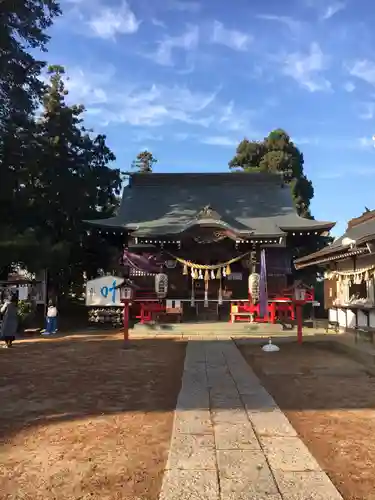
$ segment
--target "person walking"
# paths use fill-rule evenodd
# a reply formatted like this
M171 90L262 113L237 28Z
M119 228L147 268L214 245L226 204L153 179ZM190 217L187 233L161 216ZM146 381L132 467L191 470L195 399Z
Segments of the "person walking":
M41 333L44 335L48 335L53 334L57 332L57 313L58 315L57 309L51 299L48 304L47 314L46 321L46 329Z
M8 348L12 347L13 342L14 342L18 327L18 299L16 295L12 295L9 302L8 300L1 308L1 313L3 313L3 320L1 328L0 336L0 340L4 341L5 343L3 347Z

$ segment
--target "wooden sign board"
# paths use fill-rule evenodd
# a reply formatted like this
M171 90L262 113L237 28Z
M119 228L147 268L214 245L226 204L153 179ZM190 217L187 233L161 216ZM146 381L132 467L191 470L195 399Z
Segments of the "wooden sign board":
M89 280L86 285L86 306L93 307L121 307L122 305L120 294L120 289L116 288L123 283L124 279L120 277L111 275L97 278L93 280Z

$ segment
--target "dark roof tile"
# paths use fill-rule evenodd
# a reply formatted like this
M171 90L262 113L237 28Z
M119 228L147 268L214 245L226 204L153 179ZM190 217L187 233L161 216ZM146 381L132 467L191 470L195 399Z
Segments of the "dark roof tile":
M129 186L125 187L121 205L117 216L107 220L89 221L94 224L113 228L120 227L135 231L134 235L141 236L171 235L181 233L196 223L202 224L203 220L197 221L198 212L208 205L222 218L218 221L210 218L205 219L206 224L217 223L218 227L228 227L240 235L271 236L282 236L287 231L301 230L308 231L331 229L335 223L329 222L321 222L300 217L296 213L289 187L282 184L280 175L263 173L216 173L212 174L133 174Z
M337 253L342 253L349 249L347 245L342 245L343 240L346 238L355 241L356 248L357 247L369 241L375 239L375 216L371 219L355 225L349 224L345 233L334 241L332 244L316 252L300 258L295 261L296 266L304 265L305 267L309 263L314 266L314 262L320 261L323 264L324 259L332 256Z

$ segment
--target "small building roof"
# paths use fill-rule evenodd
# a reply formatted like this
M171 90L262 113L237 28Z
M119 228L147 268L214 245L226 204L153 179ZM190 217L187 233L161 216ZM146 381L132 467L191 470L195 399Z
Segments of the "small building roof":
M354 255L369 252L365 244L375 239L375 210L371 211L367 210L359 217L349 220L345 233L328 246L318 251L298 259L294 263L297 269L318 264L324 264L329 261L342 259ZM344 239L353 241L352 245L343 244Z
M250 173L199 173L131 174L129 185L124 188L121 205L117 215L113 218L86 222L99 226L109 228L122 228L132 232L136 237L150 237L162 235L178 235L196 225L209 226L231 230L239 236L284 236L286 232L301 231L314 231L319 232L329 230L334 226L334 222L323 222L304 218L297 215L289 186L284 185L280 175L260 172Z

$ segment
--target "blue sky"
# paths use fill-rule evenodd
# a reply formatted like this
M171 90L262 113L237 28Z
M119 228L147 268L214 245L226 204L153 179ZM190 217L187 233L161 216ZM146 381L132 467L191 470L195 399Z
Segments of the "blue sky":
M62 0L63 15L50 31L52 37L47 56L48 62L65 65L69 78L69 100L86 105L86 123L107 136L109 144L117 156L116 166L126 171L138 152L147 148L159 159L155 171L225 171L241 138L261 139L273 129L282 127L290 134L305 156L305 170L316 188L311 210L317 219L339 221L335 234L343 232L347 220L362 213L365 205L374 209L375 153L371 137L375 132L375 64L373 18L374 7L370 0L251 0L127 0Z

